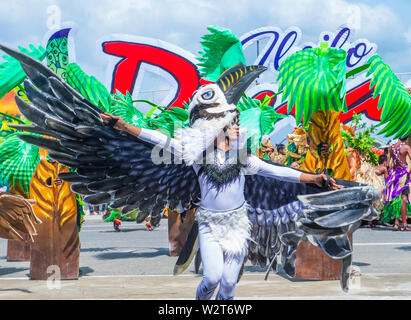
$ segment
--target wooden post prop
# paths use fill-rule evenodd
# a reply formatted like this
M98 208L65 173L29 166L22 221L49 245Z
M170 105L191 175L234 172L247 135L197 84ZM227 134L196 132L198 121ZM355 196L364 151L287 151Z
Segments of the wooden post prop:
M340 113L330 110L316 112L312 115L311 122L308 132L310 144L307 154L301 169L310 172L316 172L317 169L332 169L334 177L349 180L351 180L351 175L348 164L347 158L345 154L342 136L340 130L340 122L338 119ZM297 248L296 257L296 274L295 278L317 280L335 280L340 278L340 260L336 260L329 257L319 248L314 246L308 241L304 242L302 241ZM321 143L328 143L332 152L328 155L318 154L317 146ZM352 243L352 236L350 240Z
M16 240L12 240L10 238L7 242L7 261L30 261L30 243Z
M47 280L52 273L61 279L77 279L79 275L79 240L78 227L76 222L77 216L77 208L75 195L70 189L70 184L61 180L61 184L56 184L57 174L69 171L68 167L66 167L56 162L50 162L46 160L46 152L40 149L41 159L30 183L30 196L38 202L34 206L34 210L36 214L43 223L38 227L38 234L35 239L35 241L31 246L31 252L30 275L32 280Z
M191 209L187 211L182 223L181 219L180 214L177 210L172 211L168 211L168 222L169 244L169 248L170 256L178 256L182 250L189 233L193 225L195 218L195 209Z
M296 272L295 279L320 280L336 280L340 279L341 260L333 259L326 255L321 248L319 248L313 245L308 241L301 241L297 249L295 266ZM348 234L351 243L352 245L352 234Z

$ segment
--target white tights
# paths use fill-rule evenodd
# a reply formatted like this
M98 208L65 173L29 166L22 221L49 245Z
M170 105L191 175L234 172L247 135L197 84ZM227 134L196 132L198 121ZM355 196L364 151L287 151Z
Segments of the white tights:
M204 223L199 223L199 243L200 251L203 267L203 278L197 289L196 296L196 300L210 300L219 283L221 285L216 296L216 300L232 300L234 296L234 292L240 270L241 269L245 254L243 253L237 255L233 257L229 257L225 254L217 241L207 232L208 226Z

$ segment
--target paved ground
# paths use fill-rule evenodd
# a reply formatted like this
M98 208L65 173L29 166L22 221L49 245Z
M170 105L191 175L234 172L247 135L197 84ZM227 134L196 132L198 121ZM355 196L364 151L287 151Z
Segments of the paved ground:
M181 299L188 300L193 299L196 288L200 280L200 276L184 275L177 276L157 275L147 276L92 276L82 277L78 280L62 281L60 288L46 281L39 281L10 278L0 280L0 300L11 299L146 299ZM341 291L338 281L292 281L277 275L272 275L268 281L264 281L259 274L245 274L236 288L236 299L313 299L317 300L340 299L411 299L411 278L409 274L375 275L377 274L362 275L356 282L348 294Z
M53 282L29 280L29 262L15 262L5 261L7 241L0 239L0 299L192 299L200 278L194 271L192 266L181 276L172 276L173 267L177 258L168 256L167 221L163 220L160 227L151 232L145 230L144 225L138 225L133 222L122 223L122 232L114 232L111 223L103 223L100 217L88 217L81 232L82 246L80 260L81 277L77 280L58 283ZM245 273L236 290L236 299L411 299L411 254L411 232L395 232L388 228L380 229L359 229L354 235L354 245L353 264L360 268L362 275L353 279L350 292L346 294L341 291L338 281L320 281L290 280L282 275L271 274L268 281L264 281L265 271L246 264Z

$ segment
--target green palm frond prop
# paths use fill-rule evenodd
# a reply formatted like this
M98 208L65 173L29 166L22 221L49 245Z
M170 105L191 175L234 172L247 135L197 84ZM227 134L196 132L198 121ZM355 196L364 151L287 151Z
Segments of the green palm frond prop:
M3 112L0 112L0 114L3 118L7 119L10 123L14 122L20 124L25 124L25 122L19 118L8 114Z
M224 71L241 62L246 64L241 42L231 30L216 26L208 26L207 29L212 34L207 34L202 37L203 41L201 43L203 50L199 52L200 56L198 58L198 65L201 77L207 80L215 82Z
M372 75L370 84L370 88L374 87L374 93L373 98L379 95L378 109L382 109L380 125L387 124L379 133L389 137L394 136L394 138L405 138L411 134L411 97L404 86L387 64L384 63L379 55L376 54L369 58L368 62L370 66L366 76Z
M150 118L155 110L160 109L161 111L165 111L166 110L165 107L158 106L158 105L153 102L152 102L148 100L141 99L137 100L133 100L133 102L142 102L151 105L153 107L150 111L150 112L145 115L146 118Z
M85 73L76 63L70 63L66 70L66 79L67 83L92 103L96 105L106 112L109 112L112 101L112 96L102 83L99 82L94 76L90 76Z
M280 81L279 91L284 90L282 98L282 103L288 98L288 112L290 112L295 104L296 120L298 125L304 117L303 123L304 127L308 122L314 112L321 110L330 110L346 112L347 108L345 99L346 87L346 58L347 54L344 50L335 48L328 48L324 42L319 48L313 48L301 50L288 57L280 66L277 80Z
M184 104L183 108L176 107L172 107L167 110L164 110L160 113L155 115L147 120L150 128L159 130L170 137L174 137L175 129L185 127L189 125L188 114L188 104Z
M13 184L13 188L18 182L27 195L29 192L29 187L31 178L40 160L39 150L38 147L22 141L22 140L17 137L22 133L16 133L7 137L0 146L0 180L5 185L9 185Z
M1 56L6 60L0 63L0 98L2 97L11 90L23 82L26 77L26 75L18 61L10 56L6 55ZM45 49L41 45L37 47L29 43L29 50L23 47L19 47L19 50L24 53L41 61L45 58L46 54Z
M120 116L124 119L124 121L130 124L143 128L147 128L147 122L143 113L136 108L133 104L133 98L128 91L125 95L117 90L116 94L112 96L113 100L112 99L112 104L108 112L115 115Z
M237 107L240 112L240 126L247 129L248 145L253 154L260 146L264 135L268 135L273 132L276 122L280 119L288 116L276 113L273 107L269 105L269 103L272 97L266 96L261 101L243 96Z

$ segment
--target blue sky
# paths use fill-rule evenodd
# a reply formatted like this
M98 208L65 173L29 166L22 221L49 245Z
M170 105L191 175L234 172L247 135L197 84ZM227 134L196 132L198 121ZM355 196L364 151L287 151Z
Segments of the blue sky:
M106 61L103 56L98 54L100 41L112 33L118 33L157 38L174 44L194 53L200 50L199 38L207 32L206 25L218 25L232 29L239 36L257 28L267 26L276 26L284 30L292 26L298 26L303 32L303 41L317 41L319 34L323 31L337 32L346 23L355 8L360 13L359 26L352 39L365 38L378 45L378 52L395 72L411 72L411 20L409 16L411 9L411 1L407 0L384 1L380 0L274 0L270 1L258 0L248 1L244 0L228 1L198 0L125 0L111 1L107 0L93 1L76 0L66 1L26 1L18 0L4 5L0 17L1 43L11 46L24 45L30 42L41 44L51 22L54 5L60 10L60 22L72 21L79 26L75 37L76 51L76 60L85 70L101 79L105 74Z

